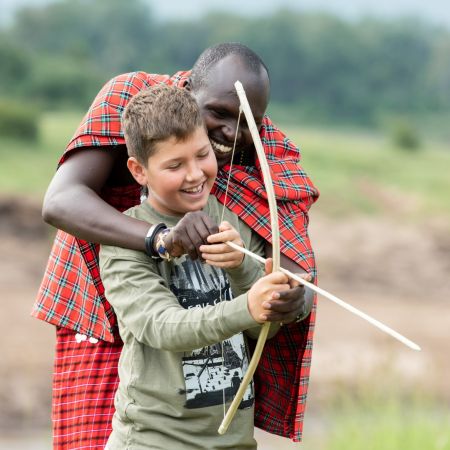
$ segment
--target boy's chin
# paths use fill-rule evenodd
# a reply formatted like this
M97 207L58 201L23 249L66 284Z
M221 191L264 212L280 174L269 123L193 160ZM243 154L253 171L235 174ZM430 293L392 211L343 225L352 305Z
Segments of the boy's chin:
M206 205L208 200L208 197L205 197L207 198L203 200L198 202L194 202L196 203L194 204L189 205L188 209L185 213L190 212L199 211L203 209Z

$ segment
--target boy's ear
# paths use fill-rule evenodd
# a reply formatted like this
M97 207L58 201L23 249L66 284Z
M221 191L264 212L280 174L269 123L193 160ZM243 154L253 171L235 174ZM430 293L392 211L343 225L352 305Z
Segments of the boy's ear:
M127 161L127 166L133 177L141 186L147 186L147 171L145 167L134 157L129 157Z

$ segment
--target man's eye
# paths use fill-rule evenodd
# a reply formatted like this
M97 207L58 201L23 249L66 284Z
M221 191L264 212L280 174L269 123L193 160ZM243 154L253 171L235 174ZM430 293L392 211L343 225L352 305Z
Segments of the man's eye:
M226 115L227 114L223 111L217 110L213 110L212 112L214 116L216 116L218 118L224 118Z
M172 170L178 169L180 167L180 163L175 163L177 164L173 164L167 167L167 169Z

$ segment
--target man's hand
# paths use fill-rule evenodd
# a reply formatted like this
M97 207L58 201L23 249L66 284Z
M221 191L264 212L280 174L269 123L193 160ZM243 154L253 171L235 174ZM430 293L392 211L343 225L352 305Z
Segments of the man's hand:
M218 233L219 229L217 225L204 211L188 212L177 224L164 239L164 243L167 250L171 256L176 257L187 254L194 260L201 257L200 245L208 243L207 239L210 235Z
M228 222L224 221L219 226L219 233L213 234L207 238L209 245L204 245L200 246L201 255L203 260L207 263L216 267L225 268L236 268L241 264L244 258L244 254L228 246L225 242L231 241L240 246L243 246L243 243L238 232Z
M275 293L272 298L264 303L263 307L270 312L269 316L271 321L278 321L284 324L302 320L310 314L313 304L313 295L306 295L306 288L298 281L289 279L289 283L290 289ZM299 273L298 276L299 276L307 281L312 281L312 275L304 273Z

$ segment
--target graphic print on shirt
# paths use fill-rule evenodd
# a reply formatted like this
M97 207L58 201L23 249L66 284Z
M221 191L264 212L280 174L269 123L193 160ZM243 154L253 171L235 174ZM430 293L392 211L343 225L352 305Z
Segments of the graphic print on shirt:
M223 404L224 393L226 402L232 400L247 369L249 361L243 333L239 333L223 341L223 359L221 343L216 344L184 353L182 360L182 365L186 389L181 393L186 395L186 402L185 407L191 409ZM186 258L181 264L173 266L169 288L176 295L181 306L187 309L217 304L221 301L227 301L232 299L231 287L224 271L205 264ZM252 382L246 391L240 408L248 408L254 403L253 384Z

